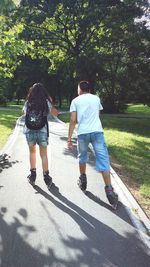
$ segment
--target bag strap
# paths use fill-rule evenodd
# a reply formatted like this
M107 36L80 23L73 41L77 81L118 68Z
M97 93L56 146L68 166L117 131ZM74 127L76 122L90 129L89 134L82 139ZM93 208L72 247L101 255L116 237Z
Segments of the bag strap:
M47 129L47 137L49 137L49 129L48 118L46 123Z
M47 118L46 124L47 128L47 137L49 137L49 130L48 117ZM48 101L47 103L47 108L48 106Z

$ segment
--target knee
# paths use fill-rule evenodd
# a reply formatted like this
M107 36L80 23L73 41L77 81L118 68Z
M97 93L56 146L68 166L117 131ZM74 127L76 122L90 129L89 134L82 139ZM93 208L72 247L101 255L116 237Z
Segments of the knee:
M41 159L43 159L47 158L47 153L43 152L45 153L41 152L40 151L40 155Z
M30 149L30 154L36 154L36 149L37 148L33 147L28 148Z

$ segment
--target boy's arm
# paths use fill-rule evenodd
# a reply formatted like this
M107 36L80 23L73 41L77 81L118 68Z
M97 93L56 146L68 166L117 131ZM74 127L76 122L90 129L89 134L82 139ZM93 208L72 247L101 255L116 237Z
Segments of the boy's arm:
M72 141L72 135L75 128L75 127L77 120L77 114L74 110L73 112L71 112L70 122L69 126L68 139L68 148L71 149L73 148Z

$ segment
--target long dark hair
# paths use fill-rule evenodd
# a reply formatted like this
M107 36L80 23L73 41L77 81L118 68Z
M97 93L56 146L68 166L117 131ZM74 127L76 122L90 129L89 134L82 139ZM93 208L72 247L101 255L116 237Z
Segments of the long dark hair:
M51 102L53 102L52 101L45 88L42 83L35 83L30 89L29 87L29 92L27 96L27 110L28 112L33 109L37 110L37 111L41 110L47 112L48 114L48 109L47 100Z

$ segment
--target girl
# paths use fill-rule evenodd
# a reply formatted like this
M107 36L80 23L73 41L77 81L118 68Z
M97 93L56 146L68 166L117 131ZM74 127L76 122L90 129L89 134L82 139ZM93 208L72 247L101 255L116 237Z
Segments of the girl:
M47 149L49 132L48 129L47 115L50 113L55 116L57 116L58 112L55 107L52 106L52 100L48 95L42 83L35 83L29 90L26 103L25 104L23 110L25 114L25 129L24 131L29 148L30 169L30 173L27 178L28 178L29 182L33 185L35 184L36 176L36 144L38 144L39 145L40 155L42 161L42 165L44 180L49 189L52 184L52 179L49 175L48 162ZM45 122L41 125L41 129L40 126L40 120Z

